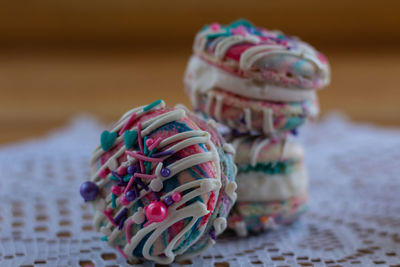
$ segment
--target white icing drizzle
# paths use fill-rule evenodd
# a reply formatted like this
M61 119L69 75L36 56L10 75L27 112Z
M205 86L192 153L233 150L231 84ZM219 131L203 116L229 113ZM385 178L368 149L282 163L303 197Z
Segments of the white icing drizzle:
M162 177L160 173L163 163L158 163L153 170L157 180L164 181L182 171L199 164L211 161L216 161L216 177L192 181L181 185L170 192L165 194L161 197L161 201L175 192L182 192L190 188L195 189L182 196L182 200L168 207L168 216L164 221L156 223L154 222L147 225L132 236L130 242L123 249L126 254L131 257L133 251L138 244L147 234L151 233L150 237L145 242L142 253L146 259L165 264L171 263L174 259L176 254L182 254L187 248L173 252L177 243L192 227L199 218L209 213L205 204L196 202L178 210L178 208L188 201L196 197L213 191L217 200L221 186L221 172L219 155L214 143L211 140L210 134L201 130L191 130L193 131L182 132L169 137L162 140L157 147L158 151L171 143L176 143L167 149L176 152L189 146L196 144L205 144L209 151L191 155L177 161L167 166L171 172L168 177ZM154 256L150 255L150 250L154 243L165 230L178 221L186 218L192 218L182 231L171 240L163 252L166 257ZM185 111L181 107L177 109L157 116L142 123L141 137L146 136L154 130L167 123L181 119L185 116ZM135 221L140 220L138 213L134 213L127 219L121 232L116 226L115 228L111 222L107 220L106 226L101 227L101 231L107 236L108 242L111 246L114 240L125 232L124 228L129 220L134 219ZM105 199L97 198L93 203L96 209L95 218L95 225L97 229L106 218L102 211L112 207L111 198L111 193ZM122 155L127 149L123 145L98 171L91 180L96 181L100 189L109 183L110 174L104 179L99 179L98 174L105 166L115 165L116 159ZM134 204L145 196L149 192L142 189L139 192L139 196L125 207L120 202L121 196L116 199L116 207L114 210L114 215L118 214L125 208L130 209ZM136 113L138 118L144 114L142 106L141 108L134 109L123 115L120 121L112 131L117 131L123 127L130 117L132 113ZM235 182L228 183L228 190L230 197L235 196ZM93 153L92 163L98 159L103 152L100 147ZM219 230L224 228L223 219L217 217ZM229 151L235 150L229 145L224 143L224 148ZM119 136L115 142L123 142L123 136ZM204 249L215 242L209 237L209 243ZM201 237L205 229L204 226L197 238ZM158 107L163 107L166 105L162 102ZM129 159L127 160L133 162L137 159ZM162 158L167 158L172 155L168 155ZM133 129L137 130L137 126Z
M236 191L237 187L237 183L233 181L229 183L225 188L225 192L232 201L235 202L237 198L237 194Z
M274 133L275 131L275 129L273 125L273 112L271 109L264 107L263 110L263 132L266 134Z
M223 99L224 99L223 95L219 94L215 96L217 97L216 98L215 115L216 119L220 121L222 120L222 115Z
M244 111L244 118L246 126L249 130L252 130L252 123L251 112L250 108L245 108Z
M224 151L227 153L234 155L236 154L236 150L235 149L232 145L228 143L224 143L223 146Z
M254 166L257 164L257 160L259 156L259 154L262 149L263 148L270 143L270 139L263 137L265 138L260 137L260 138L255 139L251 146L249 156L251 165Z
M226 54L230 47L242 43L251 43L255 44L259 42L258 38L254 36L248 36L234 35L222 39L221 41L217 42L217 44L215 50L215 54L217 58L222 59L224 58Z
M227 226L227 222L226 218L222 217L217 217L219 218L216 218L213 224L215 230L215 234L218 235L222 233L226 228Z

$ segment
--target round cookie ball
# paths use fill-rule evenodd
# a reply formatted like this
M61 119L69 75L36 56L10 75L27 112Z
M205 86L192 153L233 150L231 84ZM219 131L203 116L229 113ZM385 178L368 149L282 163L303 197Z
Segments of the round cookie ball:
M227 226L226 218L236 198L235 190L235 167L233 160L234 149L226 143L214 128L182 107L168 108L163 101L159 100L149 105L137 108L125 113L110 131L104 131L101 136L101 145L94 152L91 161L92 182L98 187L98 194L92 201L95 212L94 226L105 235L101 238L117 250L129 260L143 259L165 264L197 255L215 243L215 239Z

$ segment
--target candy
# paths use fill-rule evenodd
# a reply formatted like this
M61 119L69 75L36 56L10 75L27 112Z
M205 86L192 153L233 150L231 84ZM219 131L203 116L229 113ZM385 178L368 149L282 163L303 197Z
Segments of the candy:
M87 181L83 183L80 188L80 193L84 200L87 201L93 201L97 196L99 192L99 188L98 187L95 183L88 181Z
M146 217L147 218L149 222L160 222L164 220L168 215L168 211L167 208L163 202L156 201L149 204L149 205L145 207L145 211Z

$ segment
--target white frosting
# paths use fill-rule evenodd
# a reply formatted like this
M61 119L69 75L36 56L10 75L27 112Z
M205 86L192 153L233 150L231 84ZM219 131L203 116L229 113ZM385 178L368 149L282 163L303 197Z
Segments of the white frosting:
M252 99L289 102L300 101L315 98L315 90L311 89L287 88L260 82L252 79L239 77L229 73L208 63L196 56L192 56L189 61L185 77L185 83L191 90L193 95L191 96L192 104L197 107L196 100L199 94L203 94L216 87L232 93Z
M270 139L263 136L255 137L244 136L242 137L238 137L231 140L232 144L237 152L235 155L235 163L240 164L250 164L254 166L258 163L271 162L278 161L286 159L292 159L298 161L302 161L304 156L304 152L302 148L299 144L289 141L285 138L277 142L272 143Z
M205 144L209 151L191 155L174 162L167 167L172 173L167 177L163 177L160 173L163 164L158 162L154 169L154 173L157 177L153 179L149 186L156 191L162 189L162 182L182 171L191 167L204 163L212 161L216 162L216 177L188 182L163 195L161 201L175 192L182 192L193 187L193 190L182 196L182 199L168 207L168 216L164 221L150 223L134 234L122 250L131 258L133 250L146 235L150 234L144 245L142 253L146 259L151 260L164 264L170 264L175 258L175 254L178 255L184 253L182 249L174 252L177 243L191 228L199 218L209 213L205 204L197 202L180 209L178 209L181 205L196 197L206 194L213 191L217 200L221 186L221 172L219 155L215 146L211 139L210 134L201 130L194 130L176 134L161 141L157 147L157 151L161 151L167 145L173 143L175 144L167 149L176 152L187 147L197 144ZM138 210L125 220L124 228L120 230L109 221L106 218L102 211L112 208L111 198L111 194L106 197L106 204L102 198L97 198L94 202L94 206L97 210L95 214L95 225L97 229L102 221L107 220L107 221L106 226L101 227L101 231L107 236L108 243L112 246L114 240L118 238L125 233L126 227L131 220L137 223L142 222L144 214L142 210ZM177 222L186 218L191 218L190 222L186 225L184 229L171 240L165 248L163 252L165 256L150 255L150 249L163 232ZM176 109L157 116L142 123L142 128L140 136L146 136L154 130L167 123L181 119L185 116L185 110L181 108ZM91 179L97 184L100 189L109 183L110 173L105 179L101 179L97 176L101 170L105 166L113 165L117 158L123 154L127 149L123 145L100 169ZM133 112L139 117L144 114L142 106L125 114L117 125L112 131L118 131L126 123ZM125 208L130 210L134 204L140 199L149 193L143 189L138 193L141 194ZM114 216L123 210L125 207L120 204L121 196L116 199L116 207L114 210ZM103 152L100 147L93 154L92 163L99 158ZM220 218L216 219L220 231L224 225ZM116 142L122 142L123 137L119 136ZM203 235L204 227L198 237L199 238ZM157 107L164 107L163 102ZM172 155L167 155L162 158L165 159ZM128 159L133 162L136 159ZM230 192L231 196L236 192ZM210 243L213 243L210 236ZM138 130L136 126L134 129Z
M258 172L252 171L238 174L236 179L238 186L237 193L238 197L238 201L264 201L285 200L290 198L307 192L308 184L308 178L306 170L302 164L296 170L289 174L266 174L262 172Z

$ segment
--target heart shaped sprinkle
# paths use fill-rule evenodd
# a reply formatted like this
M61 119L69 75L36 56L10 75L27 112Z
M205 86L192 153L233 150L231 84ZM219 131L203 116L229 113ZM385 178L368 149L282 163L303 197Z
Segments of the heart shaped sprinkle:
M103 131L101 135L101 146L104 151L108 151L113 146L114 142L117 137L117 132L113 132Z
M124 140L125 146L127 149L132 148L136 140L138 135L136 130L126 130L124 134Z

